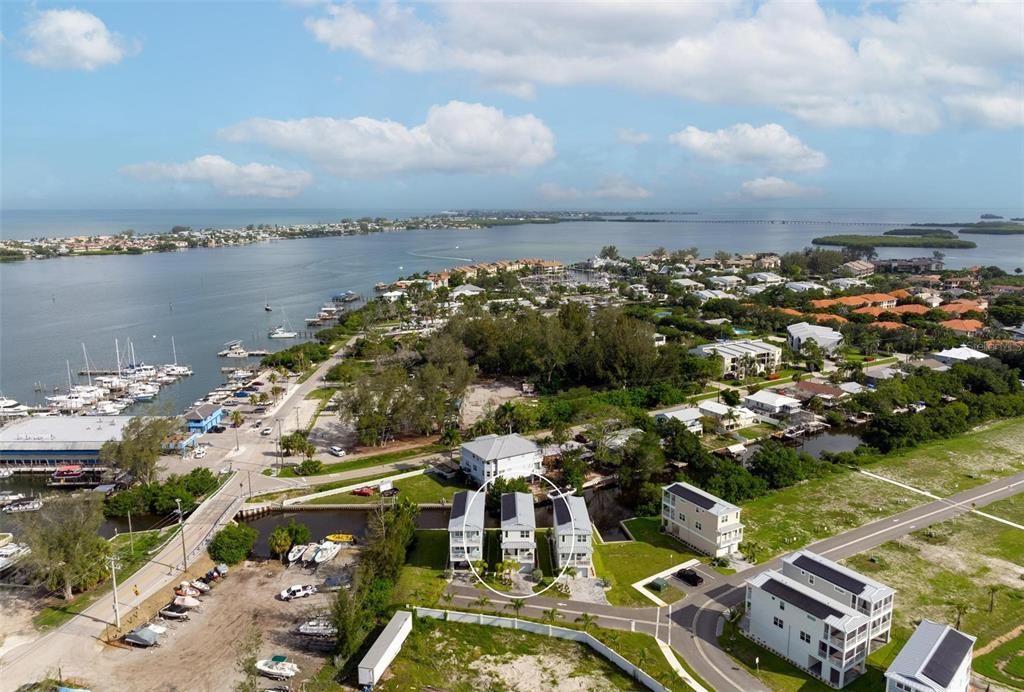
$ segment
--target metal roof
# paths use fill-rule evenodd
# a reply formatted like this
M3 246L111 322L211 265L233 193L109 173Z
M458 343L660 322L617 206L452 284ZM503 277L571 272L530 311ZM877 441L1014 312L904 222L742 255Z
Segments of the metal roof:
M412 620L412 615L410 611L398 610L393 616L359 664L359 669L370 668L375 668L380 661L390 654L389 649L393 642L401 636L401 631L406 622ZM402 637L403 642L405 637Z
M501 530L536 530L536 521L534 511L533 496L527 493L505 493L501 498Z
M791 575L791 569L800 569L818 577L826 582L843 589L870 602L877 602L896 592L891 587L861 574L847 567L806 549L802 549L783 558L783 574Z
M133 417L130 416L34 416L18 420L0 430L0 450L13 451L40 450L98 450L104 442L111 440L120 440L123 429Z
M453 497L451 513L449 519L449 530L457 530L461 531L463 527L480 529L484 528L485 502L483 495L476 496L468 491L463 491L458 493Z
M492 461L525 454L537 453L539 449L535 443L517 434L512 434L503 436L489 435L478 437L462 445L462 450L467 450L476 456L486 461Z
M800 554L791 562L796 566L854 594L860 595L865 589L867 584L849 574L840 571L828 565L813 559L806 554Z
M716 515L725 514L740 510L737 506L720 499L687 483L677 482L663 488L664 490Z
M555 525L561 530L569 531L573 526L575 531L589 534L591 530L591 525L585 499L575 495L563 495L553 500Z
M831 616L838 618L843 617L843 612L827 604L823 598L815 598L789 586L774 578L770 578L760 587L765 591L798 608L823 620Z
M948 626L925 619L920 624L886 671L886 677L902 677L931 688L945 690L951 680L966 658L969 658L975 639Z

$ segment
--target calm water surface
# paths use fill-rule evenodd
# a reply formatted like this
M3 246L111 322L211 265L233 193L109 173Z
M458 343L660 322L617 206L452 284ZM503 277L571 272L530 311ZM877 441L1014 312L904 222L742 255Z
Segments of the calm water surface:
M67 385L66 360L75 373L84 366L83 343L95 368L114 365L114 340L132 339L138 359L150 363L171 362L171 336L175 338L179 361L192 365L196 375L164 389L158 400L180 411L222 382L220 366L239 364L215 356L226 340L241 339L251 348L277 349L292 343L266 339L267 332L282 322L302 330L305 319L333 295L348 290L371 295L373 284L416 272L435 270L464 263L533 256L573 262L593 255L604 245L615 244L624 255L647 252L656 247L677 248L695 246L705 255L720 249L740 252L793 250L808 246L812 237L828 232L875 233L881 228L827 224L766 224L743 221L758 218L865 220L893 225L918 220L963 220L977 217L977 210L954 212L831 210L782 210L774 212L724 211L693 216L677 216L665 223L585 222L507 227L481 231L442 230L270 242L258 245L136 256L79 257L0 265L0 393L29 404L42 401L34 386ZM1011 270L1024 262L1024 236L971 236L980 246L972 250L945 250L951 267L991 263ZM889 249L882 256L909 257L928 253L919 249ZM262 310L266 300L274 306L273 313ZM714 218L738 221L712 224Z

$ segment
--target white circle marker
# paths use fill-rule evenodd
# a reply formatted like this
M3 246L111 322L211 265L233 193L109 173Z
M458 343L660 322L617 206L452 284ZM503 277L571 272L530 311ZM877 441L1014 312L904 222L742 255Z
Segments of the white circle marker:
M473 574L484 587L500 597L522 597L523 600L541 595L554 586L565 573L575 554L576 542L574 518L570 509L569 514L571 525L571 533L572 537L570 553L560 572L554 580L540 591L527 594L511 594L499 591L486 583L483 578L477 571L472 560L467 560L470 570ZM473 503L485 489L501 476L495 476L495 478L488 480L475 491L467 503L462 527L463 541L465 546L465 540L469 510ZM550 485L557 494L552 500L553 519L555 510L554 503L563 497L557 486L544 475L534 472L529 475L535 476ZM569 510L568 502L566 499L566 506ZM484 529L484 537L486 537L486 529ZM555 558L552 554L552 563Z

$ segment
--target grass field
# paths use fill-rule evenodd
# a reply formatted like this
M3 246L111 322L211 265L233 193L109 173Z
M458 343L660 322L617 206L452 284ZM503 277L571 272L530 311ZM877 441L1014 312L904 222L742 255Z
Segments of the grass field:
M687 551L683 545L659 531L660 520L657 516L631 519L624 522L635 540L627 542L605 543L594 542L594 564L597 575L609 581L612 589L606 591L610 604L622 606L648 606L652 603L630 585L663 570L698 556L694 553Z
M738 434L749 440L758 438L763 436L768 435L777 430L774 426L762 423L737 430Z
M444 576L448 555L448 533L444 530L416 530L415 540L400 574L393 596L393 602L399 605L414 603L431 606L436 605L446 584Z
M760 545L759 560L786 550L793 550L809 543L902 511L927 501L926 497L861 474L846 471L773 492L742 505L746 542ZM902 454L887 457L865 467L868 471L894 479L941 496L945 496L1024 469L1024 456L1018 450L1024 448L1024 420L1012 419L994 423L960 437L927 444Z
M394 482L394 487L400 490L399 496L409 499L415 503L438 503L442 501L450 502L455 493L465 489L464 485L454 480L445 480L433 474L425 474L403 479ZM380 501L379 495L365 496L355 495L351 493L340 493L310 500L307 504L372 504ZM339 482L338 487L344 487L361 481L359 479ZM384 478L396 474L390 473L379 477Z
M642 688L611 663L583 644L524 632L477 625L421 619L416 621L413 630L390 668L389 675L377 688L383 692L414 689L444 689L453 692L472 692L483 689L557 689L562 680L571 680L580 685L572 689L609 690L638 690Z
M1012 689L1024 689L1024 635L1019 635L1014 638L1001 644L993 650L974 659L973 668L975 672L1002 684L1007 685Z
M432 444L398 451L379 454L353 460L324 464L316 474L312 474L309 478L335 473L370 468L386 464L390 464L424 455L437 453L446 449L440 445ZM300 477L292 467L283 467L279 473L279 477L288 478Z

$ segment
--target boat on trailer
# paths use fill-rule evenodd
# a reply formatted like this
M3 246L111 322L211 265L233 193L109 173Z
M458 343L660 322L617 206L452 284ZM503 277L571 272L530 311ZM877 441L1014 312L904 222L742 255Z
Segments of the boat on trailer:
M299 671L298 665L288 661L286 656L280 655L276 655L269 659L264 659L256 661L256 667L259 672L269 678L280 680L289 679L295 676Z

